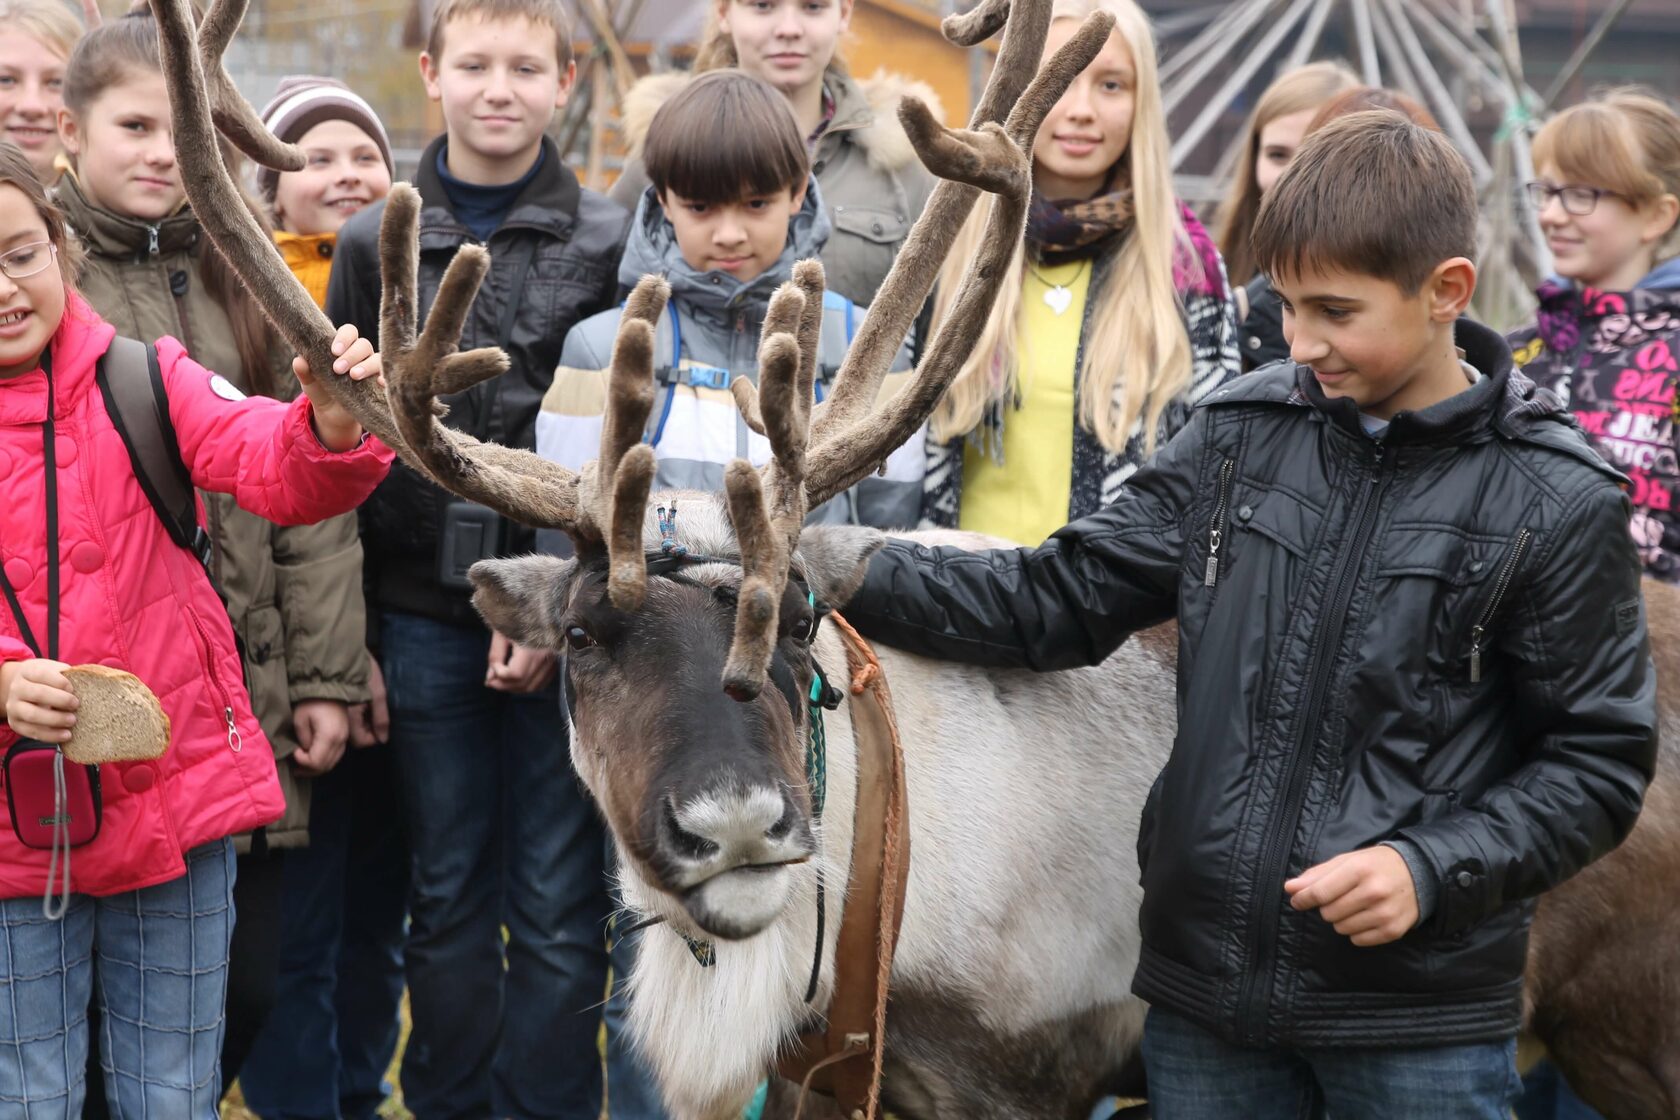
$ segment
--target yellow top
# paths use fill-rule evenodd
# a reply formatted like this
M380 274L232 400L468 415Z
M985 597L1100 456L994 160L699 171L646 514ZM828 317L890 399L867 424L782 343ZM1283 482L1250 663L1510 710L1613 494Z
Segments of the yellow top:
M965 446L959 527L1035 546L1068 522L1076 409L1075 368L1091 271L1089 260L1054 267L1032 266L1025 271L1017 343L1020 408L1006 406L1002 438L1003 463L972 445Z
M324 306L331 270L332 256L337 234L298 235L276 230L274 237L277 245L294 275L310 293L319 308Z

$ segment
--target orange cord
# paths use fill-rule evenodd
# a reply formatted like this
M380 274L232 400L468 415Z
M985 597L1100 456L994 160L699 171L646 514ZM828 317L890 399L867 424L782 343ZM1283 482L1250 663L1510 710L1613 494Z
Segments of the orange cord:
M851 689L852 695L861 695L866 688L881 678L882 670L876 654L870 645L839 612L832 612L829 617L847 640L848 659L853 670Z

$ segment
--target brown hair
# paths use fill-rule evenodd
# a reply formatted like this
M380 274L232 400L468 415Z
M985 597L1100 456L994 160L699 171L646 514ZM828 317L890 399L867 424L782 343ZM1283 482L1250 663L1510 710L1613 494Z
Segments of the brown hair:
M1342 91L1358 86L1358 77L1341 61L1323 60L1292 69L1277 77L1263 92L1245 126L1247 140L1239 160L1230 192L1216 215L1219 249L1226 262L1229 277L1237 286L1245 283L1258 270L1249 243L1255 217L1260 207L1261 193L1256 183L1255 169L1259 158L1261 132L1276 119L1318 107Z
M1332 120L1358 112L1382 109L1397 112L1421 126L1437 132L1442 131L1438 122L1425 106L1405 93L1380 87L1360 86L1337 95L1322 106L1307 127L1304 136L1310 135Z
M666 101L653 116L643 146L643 158L649 179L661 197L672 190L686 200L707 204L719 204L800 188L809 177L809 156L788 100L763 80L733 68L703 73Z
M1253 231L1253 248L1259 268L1269 276L1294 275L1306 268L1336 269L1388 280L1408 294L1415 294L1433 269L1448 258L1474 256L1478 202L1467 163L1445 137L1391 110L1358 112L1331 122L1305 140L1293 161L1263 201Z
M61 56L68 57L85 29L63 0L0 0L0 25L14 26Z
M157 25L148 10L138 10L89 31L77 44L66 69L64 96L66 108L79 117L109 88L137 72L161 73ZM291 385L277 376L274 334L261 307L218 249L206 236L199 243L199 280L227 316L247 387L261 396L278 397ZM241 185L240 196L265 233L273 234L263 209ZM239 181L237 162L232 150L224 143L223 154L235 182Z
M69 233L63 214L49 197L35 169L21 149L9 141L0 141L0 185L14 186L25 194L46 226L49 241L57 252L60 269L67 286L73 285L78 275L82 256L81 246Z
M573 60L571 23L560 0L440 0L433 13L426 42L425 49L435 63L441 59L444 46L444 32L447 24L453 20L471 18L483 21L495 21L523 17L535 24L548 26L554 31L556 39L556 60L562 72Z
M1604 188L1621 196L1638 208L1669 194L1680 196L1680 114L1656 94L1638 87L1621 87L1598 93L1593 99L1566 109L1543 126L1535 138L1532 152L1534 166L1551 165L1569 181ZM1657 245L1656 260L1663 260L1680 250L1680 222Z

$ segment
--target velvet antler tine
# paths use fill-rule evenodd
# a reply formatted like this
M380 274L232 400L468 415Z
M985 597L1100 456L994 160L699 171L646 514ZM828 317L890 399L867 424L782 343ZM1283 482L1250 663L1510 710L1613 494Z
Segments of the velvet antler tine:
M1003 28L1010 17L1010 0L987 0L969 11L947 16L942 20L942 33L952 44L968 47L977 46Z
M1111 12L1097 11L1086 17L1080 28L1041 69L1013 106L1006 127L1009 137L1024 150L1028 151L1044 120L1065 92L1102 49L1114 28L1115 18Z
M407 182L393 185L386 201L379 234L380 258L382 265L379 345L382 351L408 350L414 346L418 320L417 302L418 230L421 202L418 193Z
M761 436L766 436L766 430L760 407L757 387L744 378L737 378L731 382L730 389L742 419L750 430ZM764 349L761 343L761 356Z
M802 423L808 432L810 420L810 412L814 404L814 386L821 359L821 336L825 309L824 298L826 286L825 272L819 259L796 262L793 281L804 295L804 304L798 327L798 336L801 360L796 396L804 413Z
M613 478L613 490L607 539L609 554L609 596L613 604L621 610L632 611L640 607L645 597L647 576L645 555L642 543L642 532L648 498L656 466L656 459L652 446L638 443L622 456Z
M446 356L439 362L433 377L433 385L439 395L450 395L468 390L476 385L505 373L511 366L509 357L498 348L478 348L473 350ZM438 402L437 407L446 409L441 415L447 415L447 408Z
M789 480L796 483L803 480L805 451L808 434L808 412L800 408L798 399L801 359L800 349L793 335L783 333L767 338L760 348L760 380L758 401L765 434L771 445L775 461Z
M653 328L646 320L626 319L621 324L614 346L599 451L602 472L610 476L626 452L642 440L655 395L652 372Z
M410 358L404 368L435 375L439 363L457 350L462 331L480 287L489 270L490 258L486 250L476 245L467 245L458 250L447 267L429 315L413 347Z
M299 170L306 164L301 149L278 140L266 127L227 74L223 61L225 53L245 15L249 0L214 0L198 32L199 55L210 95L212 119L218 129L242 152L260 165L283 171Z
M743 460L735 460L725 470L725 486L728 508L739 546L744 574L739 593L734 634L723 677L723 689L736 700L751 700L762 690L777 634L780 596L787 579L788 543L772 526L759 473Z

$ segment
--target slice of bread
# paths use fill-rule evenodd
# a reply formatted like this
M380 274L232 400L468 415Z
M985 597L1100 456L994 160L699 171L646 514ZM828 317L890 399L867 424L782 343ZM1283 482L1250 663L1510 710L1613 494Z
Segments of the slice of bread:
M68 668L64 673L80 702L75 726L63 750L67 760L84 765L156 759L166 751L170 740L170 722L156 696L139 678L128 672L99 665L85 665Z

